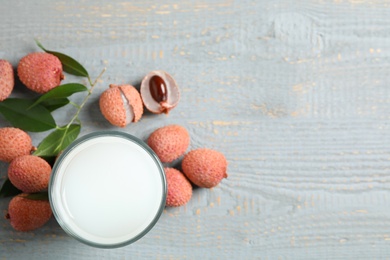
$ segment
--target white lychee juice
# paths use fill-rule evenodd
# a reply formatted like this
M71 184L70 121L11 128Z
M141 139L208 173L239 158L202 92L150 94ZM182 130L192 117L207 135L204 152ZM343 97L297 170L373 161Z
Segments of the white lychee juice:
M161 214L165 205L166 193L166 182L163 167L157 157L147 145L140 140L130 135L120 132L100 132L87 135L77 140L64 151L54 165L49 187L49 197L53 212L58 222L67 233L80 241L92 246L104 248L114 248L130 244L143 236L154 226Z

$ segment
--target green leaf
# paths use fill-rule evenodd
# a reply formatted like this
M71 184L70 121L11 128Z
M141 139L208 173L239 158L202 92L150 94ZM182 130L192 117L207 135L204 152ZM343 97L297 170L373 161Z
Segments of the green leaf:
M48 50L44 48L42 44L37 40L36 41L37 45L44 51L48 53L52 54L59 58L63 66L63 70L68 73L77 76L89 77L89 75L86 69L77 61L71 57L62 53L57 52Z
M68 128L58 129L54 131L45 138L42 141L39 145L37 149L33 154L37 156L44 156L42 157L51 156L56 156L63 150L73 142L78 136L80 132L81 126L77 124L72 124Z
M64 84L56 87L44 94L40 96L30 108L31 108L40 103L47 100L60 99L66 98L70 96L75 93L79 92L88 91L87 87L81 84L77 83L67 83L69 84Z
M69 99L65 98L60 98L62 99L56 99L43 101L42 103L39 103L43 106L48 110L51 112L66 105L70 103Z
M13 185L8 178L7 178L3 184L0 190L0 198L3 198L17 195L18 194L23 193Z
M52 129L56 127L56 123L49 110L43 106L39 105L34 106L33 108L29 109L33 104L34 100L23 99L15 98L8 98L0 103L0 113L15 127L22 129L26 131L37 132L41 132L46 131Z
M33 200L43 200L48 201L49 199L48 192L40 192L36 193L31 193L25 196L24 198L30 199Z

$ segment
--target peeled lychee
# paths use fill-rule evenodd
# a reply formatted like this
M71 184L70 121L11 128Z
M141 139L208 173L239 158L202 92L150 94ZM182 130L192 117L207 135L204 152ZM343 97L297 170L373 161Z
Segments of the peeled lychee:
M18 75L21 81L26 87L35 92L40 93L45 93L59 85L61 81L64 77L62 69L62 65L59 59L55 56L51 54L43 52L34 52L36 53L31 53L23 57L20 61L17 68Z
M10 164L8 170L8 175L9 179L14 186L22 191L26 193L32 193L47 190L50 176L51 172L51 166L43 159L37 156L31 155L26 155L15 158Z
M176 82L173 77L164 71L159 70L157 71L153 71L147 74L142 81L140 89L141 96L144 104L147 109L153 113L159 114L164 113L168 114L169 111L176 107L178 103L180 98L180 94L178 86Z
M179 125L169 125L157 129L148 137L147 143L156 154L163 163L171 162L179 157L184 154L188 147L190 142L190 137L188 131L183 127Z
M211 149L203 148L199 148L191 151L184 156L182 163L182 168L183 172L188 178L192 182L199 187L210 188L214 187L219 184L222 179L227 177L227 162L225 156L221 153L217 151Z
M52 215L52 212L49 201L45 200L34 200L26 198L27 194L20 194L12 199L9 204L8 211L6 218L9 219L12 226L15 230L22 231L30 231L38 228L42 226L47 222L48 222Z
M101 112L106 119L112 124L116 126L123 127L127 125L131 122L135 122L139 121L143 113L143 106L140 94L133 86L129 85L117 85L111 84L109 89L108 89L101 94L99 102Z
M5 60L0 60L0 101L2 101L6 99L11 93L14 87L14 75L13 68L10 62L9 62Z
M173 168L164 168L167 182L167 191L166 206L170 207L174 207L181 206L187 203L191 199L192 193L192 185L188 180L180 171Z
M30 137L27 133L20 129L11 127L7 127L3 128L0 128L0 161L10 162L17 157L30 154L33 148L32 141Z

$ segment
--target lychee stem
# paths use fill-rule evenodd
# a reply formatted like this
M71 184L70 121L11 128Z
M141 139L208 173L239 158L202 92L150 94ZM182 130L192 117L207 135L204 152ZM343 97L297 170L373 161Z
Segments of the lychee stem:
M92 84L92 82L89 77L90 90L89 88L88 93L87 95L79 106L76 112L73 117L67 125L60 129L65 129L65 132L58 147L57 148L61 147L63 143L66 136L66 134L70 127L76 119L77 120L78 120L81 126L81 122L78 118L79 115L82 109L91 95L93 90L96 85L98 81L102 76L106 70L106 68L104 68L98 76Z
M75 103L70 101L69 104L73 105L73 106L78 109L81 107L79 105Z
M37 150L37 147L33 146L32 145L32 149L31 147L30 153L32 153Z
M96 85L98 80L99 80L106 70L106 68L105 67L96 79L90 86L91 86L86 97L84 99L82 103L80 104L78 109L75 114L66 127L69 128L72 123L78 118L79 114L84 106L91 95L93 90Z
M162 109L161 111L166 114L168 114L172 105L171 105L167 102L166 101L162 101L161 103L160 101L160 107L161 105Z
M96 85L98 80L99 80L106 70L106 68L104 68L92 84L91 83L91 79L90 82L91 87L90 91L92 91L92 88Z

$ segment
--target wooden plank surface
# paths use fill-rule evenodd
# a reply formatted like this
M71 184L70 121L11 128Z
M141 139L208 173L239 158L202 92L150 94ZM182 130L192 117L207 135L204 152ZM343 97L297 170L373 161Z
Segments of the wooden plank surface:
M229 177L213 190L195 189L192 200L184 207L166 209L155 228L135 244L120 249L104 250L88 247L67 236L54 220L37 231L26 233L15 232L4 218L0 219L0 259L321 259L384 259L390 255L390 146L390 81L387 71L390 67L390 2L377 0L293 1L208 0L196 1L95 1L87 0L43 1L2 1L0 9L0 58L9 60L15 67L22 56L37 49L33 38L39 39L46 47L69 54L84 64L94 79L105 66L106 71L81 115L82 135L98 130L117 129L106 122L99 112L98 97L110 83L129 83L137 86L145 74L154 69L166 70L174 76L180 86L182 97L178 106L169 116L145 114L141 121L121 130L145 139L157 127L173 123L184 125L191 133L191 148L208 147L223 151L229 162ZM67 123L75 111L68 107L55 114L58 124ZM31 93L19 84L12 95L19 96ZM0 163L0 182L6 177L7 164ZM0 199L0 213L5 213L9 199ZM32 134L35 146L47 133ZM82 94L73 96L73 102L81 102ZM5 120L0 119L0 127L9 126ZM68 76L67 82L81 79Z

